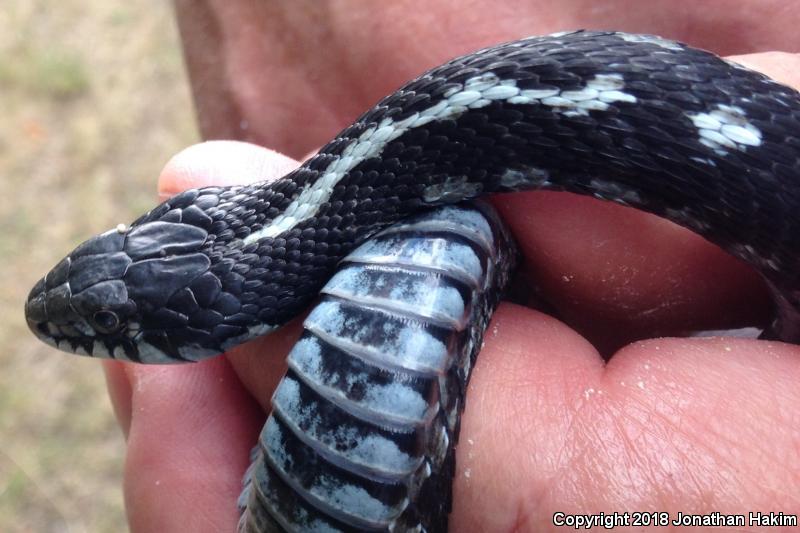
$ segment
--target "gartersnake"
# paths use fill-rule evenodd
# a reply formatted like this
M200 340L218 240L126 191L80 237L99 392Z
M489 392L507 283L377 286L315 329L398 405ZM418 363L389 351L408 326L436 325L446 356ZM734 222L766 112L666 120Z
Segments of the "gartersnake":
M186 191L161 204L129 226L122 226L83 243L36 284L25 307L28 321L35 335L65 351L150 363L194 361L223 352L230 347L280 326L308 306L344 256L376 232L417 212L491 193L538 189L562 190L596 196L657 214L693 230L752 265L764 277L774 296L776 316L764 335L792 342L799 339L800 209L797 186L800 167L800 96L796 91L714 55L657 37L609 32L572 32L505 43L457 58L420 76L379 102L292 173L275 182L225 188L213 187Z

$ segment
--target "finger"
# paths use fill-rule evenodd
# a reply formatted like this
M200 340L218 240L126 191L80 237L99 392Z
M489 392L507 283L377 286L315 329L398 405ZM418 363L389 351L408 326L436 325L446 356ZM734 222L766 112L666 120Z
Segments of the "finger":
M259 408L239 385L235 374L225 358L215 358L198 363L172 367L131 365L125 367L133 392L131 400L132 412L125 468L125 499L129 523L132 531L232 531L239 517L235 503L241 488L241 477L249 462L249 450L257 440L257 432L262 416Z
M253 144L235 141L210 141L188 147L171 158L159 176L158 187L159 195L163 200L185 189L215 185L219 186L240 185L279 178L297 167L298 163L294 160L279 153Z
M591 345L569 328L542 313L508 304L500 307L491 323L469 387L457 453L452 531L551 531L554 511L579 513L616 509L709 512L722 509L793 508L800 483L800 464L792 460L800 440L800 430L792 420L800 405L800 394L792 377L800 371L800 348L791 345L739 339L659 339L628 345L606 367Z
M594 347L569 327L547 315L511 304L501 304L486 331L484 342L471 378L461 423L454 483L454 513L451 517L453 531L487 531L540 530L527 524L515 524L524 503L526 507L541 500L536 491L545 492L549 473L559 464L547 465L547 458L557 458L573 416L572 398L582 398L588 383L592 383L602 371L603 363ZM546 467L539 473L536 468Z
M596 200L562 193L540 192L499 196L495 203L510 226L522 249L530 282L538 285L562 318L575 327L606 354L635 339L664 335L676 335L695 330L724 329L767 324L772 311L769 295L760 277L751 268L695 234L665 220L633 209ZM754 54L736 59L787 82L799 85L800 56L792 54Z

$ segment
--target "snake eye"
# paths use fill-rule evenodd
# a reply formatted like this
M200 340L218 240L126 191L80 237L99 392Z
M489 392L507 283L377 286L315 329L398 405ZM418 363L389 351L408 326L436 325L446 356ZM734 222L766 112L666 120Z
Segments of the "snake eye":
M113 333L119 326L120 322L117 314L109 310L101 310L94 313L93 320L95 327L102 333Z

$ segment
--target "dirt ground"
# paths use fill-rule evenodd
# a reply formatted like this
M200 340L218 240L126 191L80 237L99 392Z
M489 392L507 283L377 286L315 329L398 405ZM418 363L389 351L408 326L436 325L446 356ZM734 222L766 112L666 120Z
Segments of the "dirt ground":
M62 354L36 340L28 331L23 318L24 299L33 283L79 242L90 235L130 220L155 204L155 179L162 165L175 152L198 139L170 3L159 0L135 2L89 0L53 2L42 0L6 0L0 10L0 178L0 357L0 532L113 532L126 530L120 480L125 446L108 401L100 365L95 360Z

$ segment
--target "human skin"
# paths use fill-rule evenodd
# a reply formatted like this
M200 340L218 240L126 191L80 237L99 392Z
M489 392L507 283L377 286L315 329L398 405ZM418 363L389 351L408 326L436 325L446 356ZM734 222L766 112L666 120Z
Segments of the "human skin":
M757 276L746 266L695 235L668 222L634 210L568 194L538 192L499 196L493 200L520 244L524 257L522 277L541 291L561 320L524 306L502 303L490 326L470 384L458 451L451 531L548 531L554 511L573 513L655 511L693 513L767 511L800 513L800 393L795 381L800 372L800 348L788 344L743 339L661 337L693 331L766 323L770 313L768 294ZM797 49L795 31L800 18L800 4L782 1L698 2L423 2L264 2L176 1L203 136L251 141L299 158L313 151L375 101L421 71L474 48L518 37L579 27L608 28L659 34L724 54ZM106 365L110 395L128 443L125 478L126 504L132 531L231 531L238 517L234 506L249 453L267 413L270 396L284 369L283 359L299 333L299 319L280 331L232 350L227 356L191 365L160 367L111 362ZM295 161L250 143L218 142L193 146L175 156L160 174L159 195L166 197L188 187L275 179L297 165ZM800 58L794 54L759 53L733 58L784 82L800 87Z

